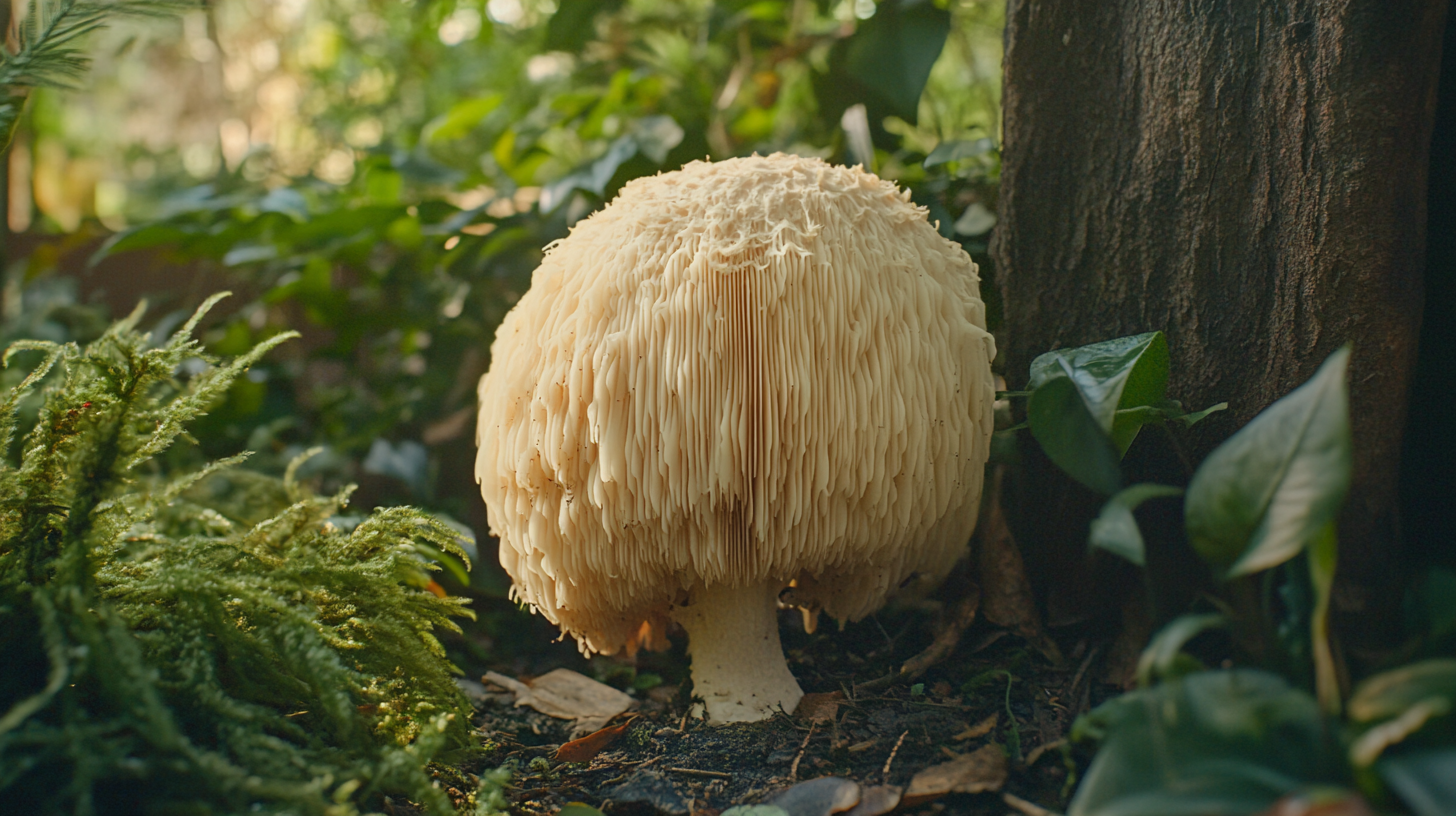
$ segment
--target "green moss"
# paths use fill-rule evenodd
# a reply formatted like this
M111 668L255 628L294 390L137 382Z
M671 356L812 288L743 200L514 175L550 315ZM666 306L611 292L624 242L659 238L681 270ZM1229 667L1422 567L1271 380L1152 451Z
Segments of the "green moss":
M468 709L433 632L467 611L460 600L427 592L433 553L463 555L455 531L408 507L378 511L346 533L331 522L348 495L317 497L292 481L241 471L239 456L182 473L167 472L156 459L261 355L288 336L275 337L225 365L205 355L190 334L214 298L167 342L154 346L135 328L137 313L85 347L22 340L6 352L6 363L20 350L40 351L45 358L0 407L0 594L0 794L16 812L47 814L236 813L349 814L385 793L407 796L433 813L452 813L448 798L432 785L425 764L448 748L465 749L469 743ZM17 404L45 380L38 420L12 456Z

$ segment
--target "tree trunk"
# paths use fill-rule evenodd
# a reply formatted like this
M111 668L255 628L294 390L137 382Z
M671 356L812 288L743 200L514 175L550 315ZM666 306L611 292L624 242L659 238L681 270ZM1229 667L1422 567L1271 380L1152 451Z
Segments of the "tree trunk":
M1352 340L1351 403L1356 451L1354 484L1340 524L1342 586L1336 597L1342 611L1389 623L1395 607L1379 591L1399 574L1395 502L1401 438L1421 312L1426 220L1426 171L1446 0L1232 0L1009 1L1007 15L1001 220L992 245L1005 306L1005 370L1014 389L1024 383L1031 358L1044 351L1158 328L1168 333L1173 373L1170 395L1193 409L1228 400L1231 410L1190 433L1187 453L1194 463L1270 403L1303 382L1330 352ZM1094 500L1041 465L1026 476L1017 535L1053 548L1045 582L1089 584L1076 570Z

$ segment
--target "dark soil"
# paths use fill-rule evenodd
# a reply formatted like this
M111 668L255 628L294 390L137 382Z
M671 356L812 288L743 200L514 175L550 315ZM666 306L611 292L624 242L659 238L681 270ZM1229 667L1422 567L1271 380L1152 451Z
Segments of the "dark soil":
M840 692L837 712L815 724L783 714L759 724L712 725L689 716L691 684L681 641L665 654L640 653L634 661L598 657L588 661L558 645L493 668L524 680L563 665L628 691L640 701L614 725L636 716L631 727L589 763L560 763L552 756L569 738L573 723L514 706L513 696L490 685L466 683L476 701L476 723L487 744L485 756L462 770L477 772L513 761L517 770L510 796L516 813L552 814L570 802L583 802L614 814L713 814L734 805L755 803L794 783L823 776L842 776L866 785L908 785L916 773L993 742L1005 748L1011 770L1003 791L1058 812L1065 805L1071 759L1060 747L1076 716L1114 690L1097 682L1096 650L1085 639L1073 644L1063 665L1055 665L1016 637L979 622L966 632L950 657L911 683L893 683L868 692L858 686L889 674L929 644L943 622L945 605L927 601L914 609L888 610L839 632L831 625L806 635L796 615L784 614L781 628L790 667L807 693ZM947 795L901 813L1004 814L1009 810L1000 793ZM978 725L995 715L997 724L982 736L967 736Z

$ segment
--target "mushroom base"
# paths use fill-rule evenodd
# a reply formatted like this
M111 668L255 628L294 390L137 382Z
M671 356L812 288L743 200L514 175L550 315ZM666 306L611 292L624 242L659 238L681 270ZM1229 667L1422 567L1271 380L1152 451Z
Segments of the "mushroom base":
M719 585L694 589L688 606L675 610L672 617L687 631L692 674L696 696L703 698L708 718L718 722L752 722L767 719L779 708L792 713L804 694L786 664L779 636L777 612L778 587L764 583L741 587Z

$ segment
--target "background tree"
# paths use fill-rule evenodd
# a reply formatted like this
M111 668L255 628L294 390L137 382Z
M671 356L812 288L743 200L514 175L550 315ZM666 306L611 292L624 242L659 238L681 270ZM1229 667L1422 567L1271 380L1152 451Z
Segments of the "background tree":
M1332 350L1348 340L1356 344L1350 375L1355 454L1354 486L1339 528L1343 543L1338 610L1361 617L1370 636L1395 619L1398 537L1394 514L1400 448L1421 314L1426 220L1426 171L1446 3L1442 0L1329 4L1248 0L1231 4L1142 2L1083 3L1012 0L1007 10L1002 215L994 246L1005 307L1005 369L1014 386L1024 380L1031 357L1047 349L1157 329L1167 331L1177 378L1172 395L1195 407L1228 399L1231 411L1196 428L1185 441L1194 462L1265 406L1303 381ZM1064 608L1092 605L1095 582L1065 580L1080 561L1087 522L1097 500L1043 463L1028 470L1014 524ZM1136 449L1130 454L1144 472L1179 469L1178 462Z

